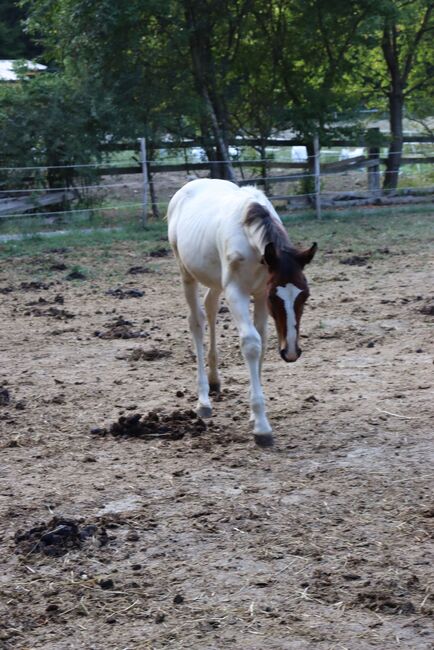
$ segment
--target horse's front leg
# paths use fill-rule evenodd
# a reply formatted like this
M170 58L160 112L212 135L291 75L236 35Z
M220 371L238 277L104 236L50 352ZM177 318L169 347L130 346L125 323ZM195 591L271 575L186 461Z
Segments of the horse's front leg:
M272 430L267 418L263 393L260 380L260 370L262 350L262 344L261 337L251 321L249 311L250 296L242 291L236 284L232 283L225 288L225 294L230 310L238 328L241 341L241 347L243 355L249 370L251 387L250 394L251 409L254 419L254 433L256 443L261 446L273 446Z
M268 310L265 292L263 295L255 296L254 299L254 324L261 338L261 342L262 346L261 351L259 372L261 377L262 366L267 344L267 330Z
M186 299L190 309L189 324L196 351L197 361L198 404L197 408L197 412L200 417L211 417L212 413L211 404L209 398L209 385L205 367L204 348L203 342L204 336L205 315L200 304L198 286L197 282L193 279L184 275L183 280L183 286Z
M266 295L264 293L254 297L254 325L261 338L261 352L259 366L259 376L261 376L263 361L267 345L267 329L268 311ZM250 417L250 422L255 422L255 416L252 410Z

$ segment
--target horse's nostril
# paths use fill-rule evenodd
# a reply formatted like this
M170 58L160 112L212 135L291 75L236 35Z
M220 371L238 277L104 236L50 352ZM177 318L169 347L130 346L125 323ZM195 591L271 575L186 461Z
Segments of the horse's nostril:
M280 355L282 359L286 361L286 353L285 349L281 349L280 351Z

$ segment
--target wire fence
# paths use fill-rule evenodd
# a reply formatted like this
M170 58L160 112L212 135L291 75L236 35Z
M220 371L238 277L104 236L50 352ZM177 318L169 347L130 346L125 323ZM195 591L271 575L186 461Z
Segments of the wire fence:
M255 185L265 190L278 207L287 210L318 207L341 206L398 201L432 201L434 194L433 149L421 150L419 143L417 152L401 152L403 164L400 170L398 189L380 189L390 171L380 168L386 162L380 155L380 149L370 150L366 147L356 147L337 150L322 150L312 156L305 150L295 152L300 159L294 161L294 154L282 159L263 157L242 159L241 154L229 162L235 169L239 185ZM18 219L28 217L62 219L87 216L91 219L97 215L104 215L108 218L140 218L144 223L148 212L155 216L164 212L173 193L186 181L209 174L210 165L229 163L223 160L201 161L184 159L184 163L169 163L165 160L156 160L132 155L128 166L118 161L96 161L87 163L60 165L33 165L17 167L0 167L0 174L33 173L47 173L53 170L71 170L78 180L83 170L96 170L100 179L86 183L83 177L72 184L66 183L57 187L39 187L35 176L28 178L19 186L0 190L0 216L4 219ZM122 175L122 181L109 182L110 177ZM332 157L336 160L327 162Z

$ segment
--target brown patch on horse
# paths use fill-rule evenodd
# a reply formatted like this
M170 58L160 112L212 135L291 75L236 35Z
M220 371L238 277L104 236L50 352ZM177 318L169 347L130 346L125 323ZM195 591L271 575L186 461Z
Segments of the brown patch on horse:
M258 203L254 202L249 205L244 217L244 224L249 227L259 232L264 249L264 261L271 271L279 269L281 273L289 278L295 274L307 264L311 262L317 250L317 246L316 241L310 248L303 250L299 250L293 246L282 223L270 214L269 210L264 206Z
M271 215L267 208L255 202L250 204L244 217L244 222L247 226L254 227L261 232L261 238L264 245L271 243L274 245L276 252L283 250L294 250L287 233L283 225Z

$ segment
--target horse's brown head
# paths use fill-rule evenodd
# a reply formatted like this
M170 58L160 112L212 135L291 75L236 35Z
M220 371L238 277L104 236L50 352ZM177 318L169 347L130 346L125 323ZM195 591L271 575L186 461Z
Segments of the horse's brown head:
M317 249L316 243L306 250L286 249L276 250L274 243L268 243L265 248L263 259L269 273L267 288L267 297L269 310L275 322L279 344L280 356L287 362L295 362L301 354L301 350L299 346L299 335L301 318L305 302L309 296L308 284L303 272L304 267L312 260Z

